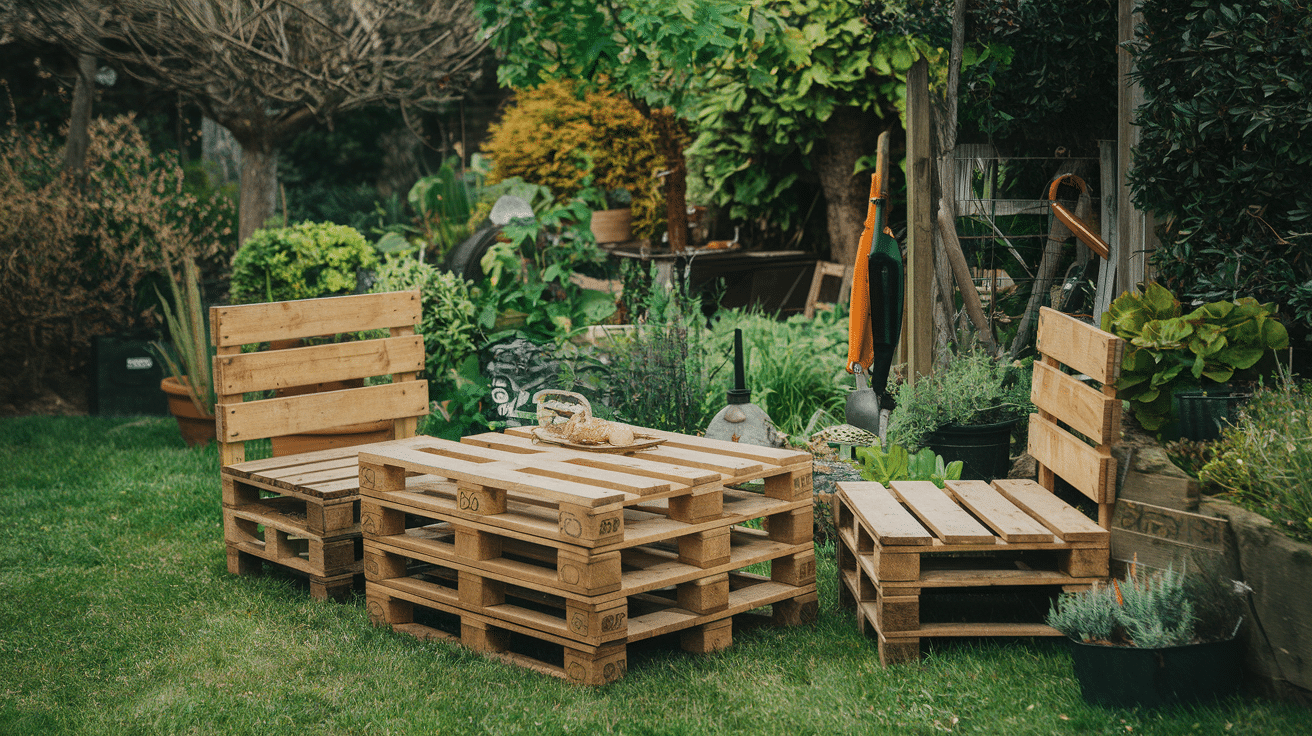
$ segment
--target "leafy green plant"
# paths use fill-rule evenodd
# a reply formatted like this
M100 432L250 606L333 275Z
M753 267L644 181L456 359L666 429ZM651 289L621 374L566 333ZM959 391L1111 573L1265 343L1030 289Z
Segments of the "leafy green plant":
M358 231L350 227L328 223L303 222L292 226L258 230L239 248L234 258L231 282L231 299L237 303L266 302L312 298L349 293L357 287L358 270L375 266L379 260L376 252Z
M474 186L472 190L467 178L457 173L456 166L459 161L456 157L451 157L443 163L436 174L419 179L412 187L407 196L410 206L415 213L420 227L420 233L436 261L440 262L447 252L472 234L470 218L477 195L480 176L474 174Z
M1232 638L1237 631L1240 613L1236 590L1191 579L1195 577L1215 577L1210 570L1191 577L1170 567L1165 570L1139 573L1133 564L1122 581L1094 585L1088 590L1063 594L1050 609L1046 622L1072 639L1088 643L1145 648L1158 648L1198 643L1202 632L1211 640Z
M1312 106L1312 56L1308 40L1312 32L1312 15L1302 0L1149 0L1142 5L1141 41L1132 45L1136 72L1146 97L1134 120L1142 132L1129 177L1136 206L1158 213L1159 242L1152 255L1159 279L1184 298L1211 301L1246 295L1292 307L1296 288L1312 279L1312 262L1305 256L1312 237Z
M477 320L491 342L515 332L538 343L564 338L579 327L602 322L616 312L614 296L603 292L580 287L570 279L573 274L582 270L599 268L605 256L597 247L587 224L590 211L583 202L576 200L562 207L554 208L532 219L516 220L502 227L501 234L504 240L491 247L480 262L486 278L480 286Z
M1283 376L1275 387L1260 388L1240 412L1236 423L1223 431L1221 440L1214 444L1214 457L1205 464L1198 475L1203 482L1226 491L1233 500L1272 521L1290 537L1312 542L1312 384L1296 382Z
M821 312L813 320L797 314L784 321L754 309L721 310L716 313L706 345L708 365L724 367L713 372L722 391L731 388L734 329L742 329L747 373L747 384L752 393L752 400L770 416L780 431L791 436L802 436L809 418L819 410L841 416L850 382L844 368L848 333L844 310Z
M1275 317L1275 304L1261 305L1251 298L1205 304L1187 314L1172 293L1158 283L1149 283L1142 293L1126 292L1113 301L1103 317L1103 328L1127 340L1120 377L1116 385L1119 397L1127 401L1140 424L1149 431L1160 430L1175 418L1171 399L1178 389L1230 381L1238 371L1254 367L1270 350L1288 347L1288 332Z
M878 482L886 486L892 481L909 480L934 482L939 488L944 488L946 480L960 480L964 463L957 461L945 464L944 459L928 448L923 448L912 457L901 445L891 444L886 451L877 446L855 448L855 454L858 461L857 469L865 480Z
M444 399L451 385L450 369L459 365L476 352L480 338L477 322L476 287L460 277L431 265L406 257L389 257L378 270L372 289L374 293L417 289L421 292L422 316L420 331L424 338L426 374L429 380L430 398L434 400Z
M890 441L912 448L922 447L926 435L944 426L969 426L1013 421L1026 416L1034 410L1030 397L1032 369L1023 362L1008 364L994 359L982 351L973 350L957 356L945 367L927 376L920 376L915 383L903 382L897 387L896 406L890 417L887 434Z
M490 393L488 379L480 373L477 355L468 355L458 365L449 367L437 374L430 373L430 387L433 381L444 387L439 398L432 401L432 411L420 421L419 433L455 441L466 435L473 434L493 429L498 424L487 419L482 408Z
M153 343L153 348L161 358L174 378L185 388L192 403L202 415L213 416L216 401L212 374L214 351L207 334L204 307L199 284L199 271L193 258L185 258L182 265L181 279L169 268L168 280L173 306L156 290L172 342L172 351L160 342Z

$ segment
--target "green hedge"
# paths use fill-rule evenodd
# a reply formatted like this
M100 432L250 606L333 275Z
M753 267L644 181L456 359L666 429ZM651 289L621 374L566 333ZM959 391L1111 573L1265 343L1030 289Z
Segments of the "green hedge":
M1304 325L1312 324L1312 209L1312 16L1303 0L1146 0L1143 4L1142 42L1133 47L1146 101L1135 117L1143 132L1130 178L1137 206L1157 213L1161 243L1153 256L1160 280L1182 297L1213 301L1246 295L1282 304Z

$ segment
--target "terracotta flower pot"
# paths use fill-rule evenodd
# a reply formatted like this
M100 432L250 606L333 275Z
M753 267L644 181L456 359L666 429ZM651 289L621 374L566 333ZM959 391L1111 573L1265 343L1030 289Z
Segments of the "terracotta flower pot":
M626 242L631 239L632 212L629 208L592 212L590 227L598 244Z
M203 446L216 439L215 417L211 414L207 415L199 412L191 400L186 387L176 378L168 377L161 380L160 387L166 394L170 411L176 419L185 442L190 447Z

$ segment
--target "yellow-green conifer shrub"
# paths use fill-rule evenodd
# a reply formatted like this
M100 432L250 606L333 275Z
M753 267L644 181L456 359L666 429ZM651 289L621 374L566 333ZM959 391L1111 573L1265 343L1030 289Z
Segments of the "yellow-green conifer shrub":
M579 96L572 81L551 81L531 90L520 90L500 121L491 127L483 151L495 162L487 183L495 183L515 175L529 182L547 186L558 200L567 200L582 190L584 177L591 173L594 186L604 190L625 189L631 193L634 237L658 237L665 228L666 212L661 180L655 175L668 168L657 147L658 138L651 124L625 98L597 90ZM585 167L590 159L591 171Z

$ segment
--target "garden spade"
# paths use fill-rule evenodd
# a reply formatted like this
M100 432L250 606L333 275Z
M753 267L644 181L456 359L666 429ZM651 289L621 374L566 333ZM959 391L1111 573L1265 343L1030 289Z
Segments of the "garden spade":
M899 246L886 226L887 210L888 132L883 132L878 139L876 171L873 177L867 216L856 259L850 305L848 371L854 374L856 388L847 398L845 417L847 423L880 436L880 400L887 389L887 381L901 328L903 307L903 266Z

